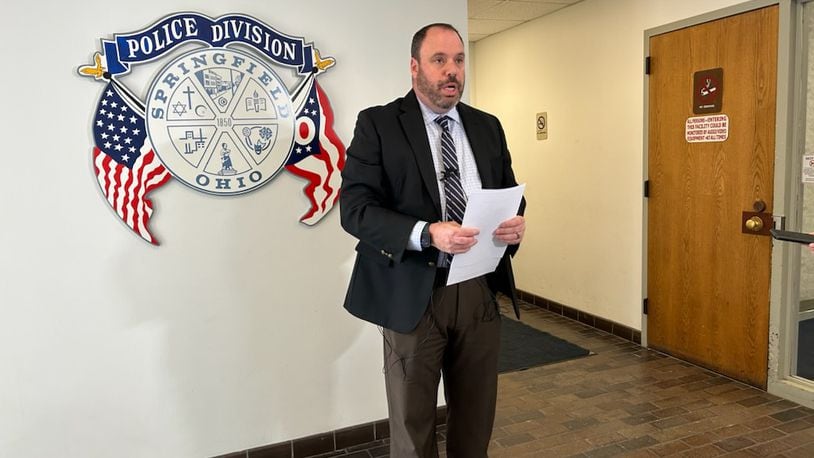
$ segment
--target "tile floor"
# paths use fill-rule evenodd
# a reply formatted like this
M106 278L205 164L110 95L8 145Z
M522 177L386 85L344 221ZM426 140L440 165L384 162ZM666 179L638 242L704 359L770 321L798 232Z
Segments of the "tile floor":
M622 339L525 303L521 314L524 322L591 350L595 355L500 376L496 420L489 452L490 457L607 457L611 456L642 457L676 456L683 457L743 456L814 457L814 411L689 364L644 348ZM359 457L388 457L387 439L385 439L325 456ZM439 428L439 449L443 450L444 426Z

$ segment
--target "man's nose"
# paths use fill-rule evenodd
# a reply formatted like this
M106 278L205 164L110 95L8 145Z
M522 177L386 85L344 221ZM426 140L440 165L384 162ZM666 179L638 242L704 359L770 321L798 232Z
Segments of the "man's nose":
M444 72L443 74L448 77L451 76L455 77L459 71L457 67L454 63L450 63L448 62L445 66L443 70Z

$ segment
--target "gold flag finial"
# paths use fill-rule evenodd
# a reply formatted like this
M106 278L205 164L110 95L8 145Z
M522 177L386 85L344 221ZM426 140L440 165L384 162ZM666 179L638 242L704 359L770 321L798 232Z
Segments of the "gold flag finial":
M95 65L91 66L92 65L82 66L79 69L79 73L88 76L92 76L98 80L104 77L105 70L102 66L101 55L97 52L94 56Z
M331 67L335 64L335 59L329 57L325 59L321 59L320 55L318 50L314 49L315 65L320 71L324 71Z

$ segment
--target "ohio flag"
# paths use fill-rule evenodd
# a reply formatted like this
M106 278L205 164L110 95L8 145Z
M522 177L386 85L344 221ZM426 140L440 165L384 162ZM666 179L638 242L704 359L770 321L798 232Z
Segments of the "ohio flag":
M309 181L304 191L310 202L311 206L307 213L300 218L301 222L308 225L314 225L330 210L338 199L341 182L341 173L345 160L345 148L333 129L334 118L330 103L318 83L314 80L303 106L297 117L295 125L295 145L285 166L286 170Z

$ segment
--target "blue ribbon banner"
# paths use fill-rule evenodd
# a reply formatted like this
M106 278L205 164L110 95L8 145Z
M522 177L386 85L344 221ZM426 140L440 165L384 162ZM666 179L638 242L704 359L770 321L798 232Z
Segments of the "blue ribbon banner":
M302 38L290 37L280 33L257 19L242 15L228 15L214 19L198 13L180 13L165 18L144 30L124 35L116 34L114 40L103 40L104 53L107 61L107 71L113 75L129 72L129 64L151 61L187 42L200 42L215 47L222 47L230 43L240 42L250 46L280 64L297 68L300 74L310 73L313 69L312 44L306 45Z

